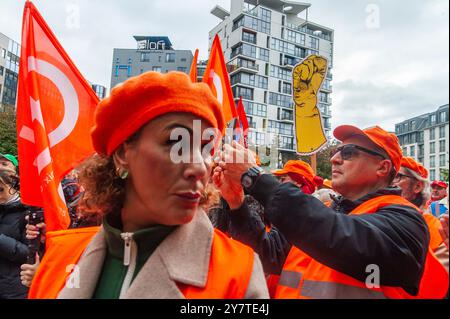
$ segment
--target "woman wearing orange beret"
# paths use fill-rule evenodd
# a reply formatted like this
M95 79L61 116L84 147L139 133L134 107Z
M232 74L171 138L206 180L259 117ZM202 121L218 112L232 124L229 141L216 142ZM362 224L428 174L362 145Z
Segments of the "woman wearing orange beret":
M149 72L128 80L111 91L111 95L98 104L92 136L93 145L98 154L87 163L80 177L86 192L84 202L85 208L103 213L103 225L80 251L70 276L53 284L54 296L37 293L33 297L133 299L158 298L219 299L250 298L269 298L260 260L251 249L227 237L219 231L214 229L200 204L211 173L211 152L204 149L211 144L212 137L197 143L194 136L204 136L208 127L222 132L225 126L220 105L206 84L192 83L186 74L178 72L163 74ZM189 148L187 161L179 162L174 160L180 150L180 142L184 151ZM41 276L35 284L41 286L40 291L48 290L52 285ZM179 136L175 131L189 132L187 141ZM76 252L77 246L72 239L67 245L71 245Z

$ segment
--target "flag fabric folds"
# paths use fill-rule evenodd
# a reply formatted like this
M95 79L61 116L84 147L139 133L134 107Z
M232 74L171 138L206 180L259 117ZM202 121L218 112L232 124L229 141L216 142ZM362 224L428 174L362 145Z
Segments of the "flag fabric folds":
M227 124L232 120L238 117L235 105L233 94L231 89L229 77L226 66L220 41L219 37L216 34L211 48L210 57L203 78L203 82L208 84L220 103L222 104L225 121Z
M197 69L198 57L199 53L199 49L196 49L192 62L190 70L190 77L192 82L195 83L197 82L198 74Z
M242 128L243 139L243 143L246 149L247 147L248 149L248 134L249 126L247 117L245 111L242 99L242 97L241 96L238 105L237 109L241 130Z
M19 76L17 111L17 128L20 177L20 189L22 203L43 208L48 231L65 229L71 224L60 182L64 176L81 161L94 152L90 136L90 130L93 125L94 113L98 100L97 96L71 60L34 5L27 0L24 10L22 32L22 43Z

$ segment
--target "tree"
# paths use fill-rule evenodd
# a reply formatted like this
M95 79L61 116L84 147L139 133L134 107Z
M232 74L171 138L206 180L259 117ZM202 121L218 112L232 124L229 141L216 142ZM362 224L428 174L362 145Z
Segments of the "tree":
M446 181L448 184L449 180L449 169L443 169L439 170L441 171L441 176L445 182Z
M14 108L9 107L5 107L5 110L2 112L0 112L0 153L5 154L10 154L17 155L17 147L16 124L16 116Z

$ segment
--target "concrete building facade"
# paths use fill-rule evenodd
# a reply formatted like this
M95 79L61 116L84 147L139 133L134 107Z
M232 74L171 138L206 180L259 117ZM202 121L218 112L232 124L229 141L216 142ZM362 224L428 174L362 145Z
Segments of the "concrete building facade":
M155 71L165 73L172 71L180 71L188 74L192 63L193 55L190 50L175 50L172 45L168 37L146 36L133 36L137 44L137 49L114 49L111 79L111 89L120 83L124 82L127 78L141 74L148 71Z
M412 157L422 164L428 169L430 182L437 179L443 179L442 169L449 169L449 105L447 104L439 107L436 111L408 119L400 123L396 124L395 129L404 155Z
M244 104L252 129L249 135L250 142L257 145L258 154L269 155L271 151L270 144L277 143L277 155L271 154L271 158L278 157L277 166L295 156L294 104L292 98L292 71L294 66L310 54L318 54L328 59L329 67L326 79L318 96L319 102L318 106L321 112L325 131L329 136L331 129L331 108L332 78L334 31L330 28L319 25L308 20L308 10L310 4L291 1L275 0L231 0L230 12L219 6L214 7L211 13L222 21L209 32L210 48L216 33L220 38L230 77L231 84L236 101L242 96ZM299 14L306 14L306 18L300 18Z
M0 111L4 111L6 107L14 108L15 109L17 97L17 90L20 56L20 44L11 39L2 33L0 33Z

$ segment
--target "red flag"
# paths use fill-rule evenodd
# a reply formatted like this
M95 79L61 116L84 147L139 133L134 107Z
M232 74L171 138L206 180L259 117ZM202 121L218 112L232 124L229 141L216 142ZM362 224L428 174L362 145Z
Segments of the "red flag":
M214 94L222 105L226 124L227 123L238 116L237 115L233 95L231 88L228 74L219 37L216 35L212 44L210 56L203 78L203 82L208 84Z
M90 136L90 130L93 125L94 111L99 100L90 86L72 62L33 4L27 0L24 10L22 33L22 43L19 76L17 112L17 126L21 198L24 204L43 207L48 231L64 229L69 226L70 220L60 183L63 176L85 158L94 152Z
M190 77L192 82L195 83L197 82L198 75L197 70L198 54L199 56L199 49L196 49L192 62L190 70Z
M249 126L248 122L243 103L242 98L241 96L240 98L237 110L239 118L239 122L242 124L242 128L244 144L245 147L248 148L248 134Z

